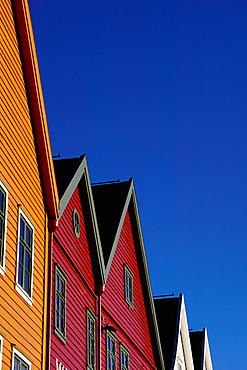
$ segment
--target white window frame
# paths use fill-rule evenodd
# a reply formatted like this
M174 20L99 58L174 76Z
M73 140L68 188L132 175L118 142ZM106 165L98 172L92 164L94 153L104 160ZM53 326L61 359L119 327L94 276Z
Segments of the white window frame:
M124 265L124 291L125 299L129 306L132 308L134 307L133 302L133 274L127 265ZM131 288L127 283L127 277L131 283Z
M12 357L12 365L11 370L14 370L14 361L17 356L21 361L22 361L28 366L28 370L31 370L31 366L32 364L30 360L25 356L15 347L13 348Z
M86 338L86 355L87 369L94 370L96 369L96 318L94 314L92 313L90 309L87 309L87 314L86 331L87 329ZM90 341L92 340L93 342L93 346L94 362L95 363L91 364L91 360L89 358L89 347L88 343L89 339ZM88 320L92 321L94 324L94 332L92 337L91 332L91 331L88 326Z
M15 288L17 292L21 295L30 306L32 306L33 300L32 301L33 286L33 282L34 262L34 227L30 220L26 215L21 208L19 208L18 225L18 230L17 247L17 251L16 272L16 281ZM20 223L21 217L24 221L32 231L32 241L31 250L32 248L31 254L32 252L31 261L31 265L32 263L30 280L31 278L30 285L30 296L18 282L18 278L19 258L19 251L20 231Z
M2 360L3 346L3 337L0 333L0 370L2 369Z
M56 334L63 342L64 343L66 343L66 284L67 276L58 264L55 264L54 285L54 330ZM61 301L62 299L64 303L64 316L63 314L64 322L64 331L61 331L57 325L56 320L56 311L57 313L56 304L56 299L57 295ZM58 275L59 279L63 281L64 285L64 294L61 294L57 286L57 280L56 278ZM60 312L60 310L58 310L60 316L62 316Z
M3 235L2 254L2 265L0 260L0 274L4 275L5 271L5 263L6 245L6 241L7 225L7 221L8 203L8 190L0 178L0 186L5 194L5 200L4 219L4 224Z
M121 342L120 347L120 370L129 370L130 366L129 368L129 351ZM127 368L122 362L122 352L125 356L126 354L127 360Z

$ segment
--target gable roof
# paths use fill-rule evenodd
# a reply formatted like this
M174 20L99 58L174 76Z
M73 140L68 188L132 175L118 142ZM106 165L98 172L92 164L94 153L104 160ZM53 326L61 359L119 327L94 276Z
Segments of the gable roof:
M154 302L157 318L161 341L165 364L167 370L171 370L175 369L178 352L180 334L183 345L184 354L186 365L186 370L193 370L194 368L190 343L189 335L186 312L184 300L184 295L180 293L179 297L158 299L154 299Z
M39 70L37 57L33 33L29 8L27 0L12 0L12 5L15 18L16 29L17 33L23 69L23 73L25 82L30 111L31 118L34 134L38 160L44 194L44 200L48 214L50 219L57 219L59 214L59 201L53 164L51 148L47 121L44 101Z
M105 268L101 245L98 227L94 205L90 181L87 163L85 154L80 157L75 158L55 160L54 163L60 201L60 218L61 218L66 207L79 183L82 184L84 205L88 216L86 221L88 226L89 232L94 241L94 249L91 251L94 263L93 264L97 285L105 285Z
M209 344L208 340L207 329L205 328L204 327L202 331L200 331L190 332L190 338L193 357L195 370L204 370L206 365L206 370L211 370L213 369L211 357Z
M137 247L137 252L139 265L142 281L145 304L149 321L152 342L154 343L154 352L158 368L164 370L164 365L154 307L153 303L151 286L147 264L141 228L135 192L133 179L123 182L94 186L90 186L89 176L85 154L79 158L56 160L54 162L60 199L61 217L75 189L84 176L87 191L90 213L95 235L97 258L94 259L94 263L98 263L102 284L104 284L106 280L116 248L127 210L129 208L131 212L132 222L135 233L135 244Z
M102 185L94 185L92 188L95 204L96 212L100 235L102 238L102 245L106 269L106 280L108 275L123 225L127 210L129 209L138 263L143 291L144 299L149 325L156 363L159 369L165 369L164 364L158 329L153 301L152 296L152 292L146 256L139 215L133 177L125 182L114 183ZM109 237L106 235L109 231Z
M79 158L72 158L66 159L54 160L54 164L59 196L60 202L60 213L59 217L60 219L73 193L85 171L87 166L86 157L87 156L83 155Z
M189 333L192 351L193 358L195 370L203 370L203 365L202 367L203 361L203 331L193 331Z
M100 185L96 185L92 186L92 190L96 212L100 235L103 252L107 273L108 275L110 265L115 250L122 224L121 219L124 212L125 207L126 203L126 199L130 190L132 180L130 179L129 181Z
M179 306L179 297L174 297L172 298L154 299L154 303L156 312L157 319L159 331L161 343L164 359L166 369L169 370L172 368L172 362L177 339L176 336L177 331Z

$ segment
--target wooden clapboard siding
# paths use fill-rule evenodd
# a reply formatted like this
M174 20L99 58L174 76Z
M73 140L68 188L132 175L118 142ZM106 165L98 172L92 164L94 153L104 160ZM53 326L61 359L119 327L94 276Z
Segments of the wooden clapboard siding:
M81 201L79 188L77 187L74 192L59 222L59 230L55 233L56 237L60 244L64 246L69 257L76 267L89 286L92 291L96 290L95 289L94 282L94 278L92 272L93 270L88 237L86 228L85 219L85 214L84 207ZM75 236L73 228L72 217L73 211L76 207L80 217L80 237L78 238Z
M136 362L136 366L130 368L137 369L141 368L143 363L149 369L155 368L155 363L150 334L141 281L133 235L131 224L129 211L127 211L124 222L108 276L106 286L106 290L102 298L102 315L105 315L106 323L112 325L117 328L117 335L118 341L122 341L130 351L130 361ZM133 308L131 308L125 300L124 293L124 269L125 263L133 274Z
M53 256L53 271L52 290L53 294L52 301L52 325L51 348L51 370L56 369L56 358L65 368L72 369L86 369L86 313L88 307L94 314L96 303L92 261L90 253L90 245L85 220L85 211L84 206L81 201L81 191L85 191L85 188L81 188L79 184L68 203L59 222L59 229L54 233ZM55 264L56 262L67 276L66 285L66 346L57 336L54 331L54 274ZM72 219L72 212L76 208L80 217L80 236L78 239L74 233Z
M11 368L12 345L14 344L19 350L31 360L33 370L42 369L44 317L44 285L46 238L47 226L40 172L38 163L36 142L34 136L34 129L31 116L23 69L11 0L5 0L0 2L1 18L1 76L2 80L1 103L1 120L3 127L1 134L1 153L0 178L8 189L8 216L6 246L5 274L0 276L0 331L4 338L3 359L3 370ZM32 307L23 299L15 289L17 257L18 213L20 207L27 216L34 227L34 265L32 301Z
M66 345L60 340L54 332L54 274L53 277L53 288L52 311L52 326L51 349L51 369L56 369L56 357L66 368L86 368L86 308L89 307L94 313L95 309L95 297L90 293L71 263L67 260L58 246L54 242L54 256L53 261L58 264L67 277L66 284ZM53 275L55 267L53 263Z

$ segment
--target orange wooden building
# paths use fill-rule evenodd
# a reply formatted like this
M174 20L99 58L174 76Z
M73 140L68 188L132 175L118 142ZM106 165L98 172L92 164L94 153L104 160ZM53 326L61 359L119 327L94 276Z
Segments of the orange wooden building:
M52 233L58 217L58 198L42 91L33 35L27 0L5 0L0 2L1 12L1 63L0 120L1 124L0 133L1 140L0 145L0 370L15 369L45 369L46 343L46 315L49 298L47 290L48 282L48 257L49 239L48 224Z

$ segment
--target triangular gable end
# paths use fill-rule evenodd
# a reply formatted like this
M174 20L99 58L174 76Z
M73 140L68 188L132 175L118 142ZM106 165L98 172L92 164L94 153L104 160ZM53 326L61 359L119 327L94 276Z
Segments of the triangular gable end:
M190 344L187 320L183 293L178 297L155 299L154 301L161 341L165 364L167 370L177 370L183 369L185 365L187 370L194 370L191 347Z
M87 215L86 214L85 220L89 236L93 243L92 243L94 247L90 250L92 256L95 279L95 283L102 286L105 282L105 269L103 257L96 216L92 193L91 189L90 180L87 163L85 154L79 158L65 159L54 161L60 199L60 220L65 210L77 187L80 187L81 200Z
M176 337L177 339L176 350L174 353L173 364L172 369L179 369L179 363L182 370L183 361L187 370L194 370L194 366L193 362L192 353L190 342L187 318L184 299L184 295L180 293L179 300L179 307Z
M97 217L104 258L106 269L106 278L108 274L120 234L129 202L129 199L131 195L130 189L132 182L132 178L129 181L97 185L93 185L92 188Z
M177 334L178 317L179 297L173 297L171 298L163 298L161 299L155 298L154 301L155 308L158 325L159 332L163 354L165 366L166 370L171 370L172 368L174 353L176 357L177 339L176 332Z
M154 343L154 351L158 368L165 369L164 361L161 346L156 316L153 300L153 297L151 284L146 255L141 225L137 201L136 194L134 186L134 181L132 180L131 196L129 199L129 207L131 218L132 226L135 233L135 244L140 247L137 250L137 254L141 276L143 278L142 282L145 301L145 305L147 310L147 314L150 320L150 330Z
M101 222L102 218L104 218L104 207L107 207L107 202L103 201L107 199L112 204L108 203L109 207L111 207L114 201L114 197L118 201L118 206L116 206L117 221L117 225L111 229L112 236L111 237L112 244L104 245L107 249L105 262L106 266L106 278L107 278L111 269L113 264L124 223L126 220L126 216L130 217L130 221L133 232L134 243L136 251L138 267L140 275L145 308L149 322L148 323L153 345L153 348L156 364L159 369L164 369L164 365L157 325L152 296L152 292L143 240L139 215L133 179L131 178L128 182L104 185L104 189L101 184L97 186L97 190L95 186L93 186L93 191L94 197L97 192L97 199L95 199L96 212L99 226L100 233L104 232L102 229L103 226L107 227L107 220L105 219ZM110 197L104 195L109 192L114 188L115 196L110 200ZM109 288L109 284L107 279L106 288L106 292L103 298L103 301L108 290ZM120 189L119 194L117 194L117 189Z
M190 332L190 339L193 357L194 365L195 370L213 370L213 368L210 351L209 343L208 339L207 330L208 329L204 328L203 331L194 331Z
M203 359L202 370L206 369L207 370L213 370L213 367L211 357L210 348L208 339L207 330L205 327L203 330Z
M203 370L204 357L203 352L204 354L204 335L203 331L190 331L189 336L190 334L190 340L192 351L193 360L194 364L194 369L197 370Z

